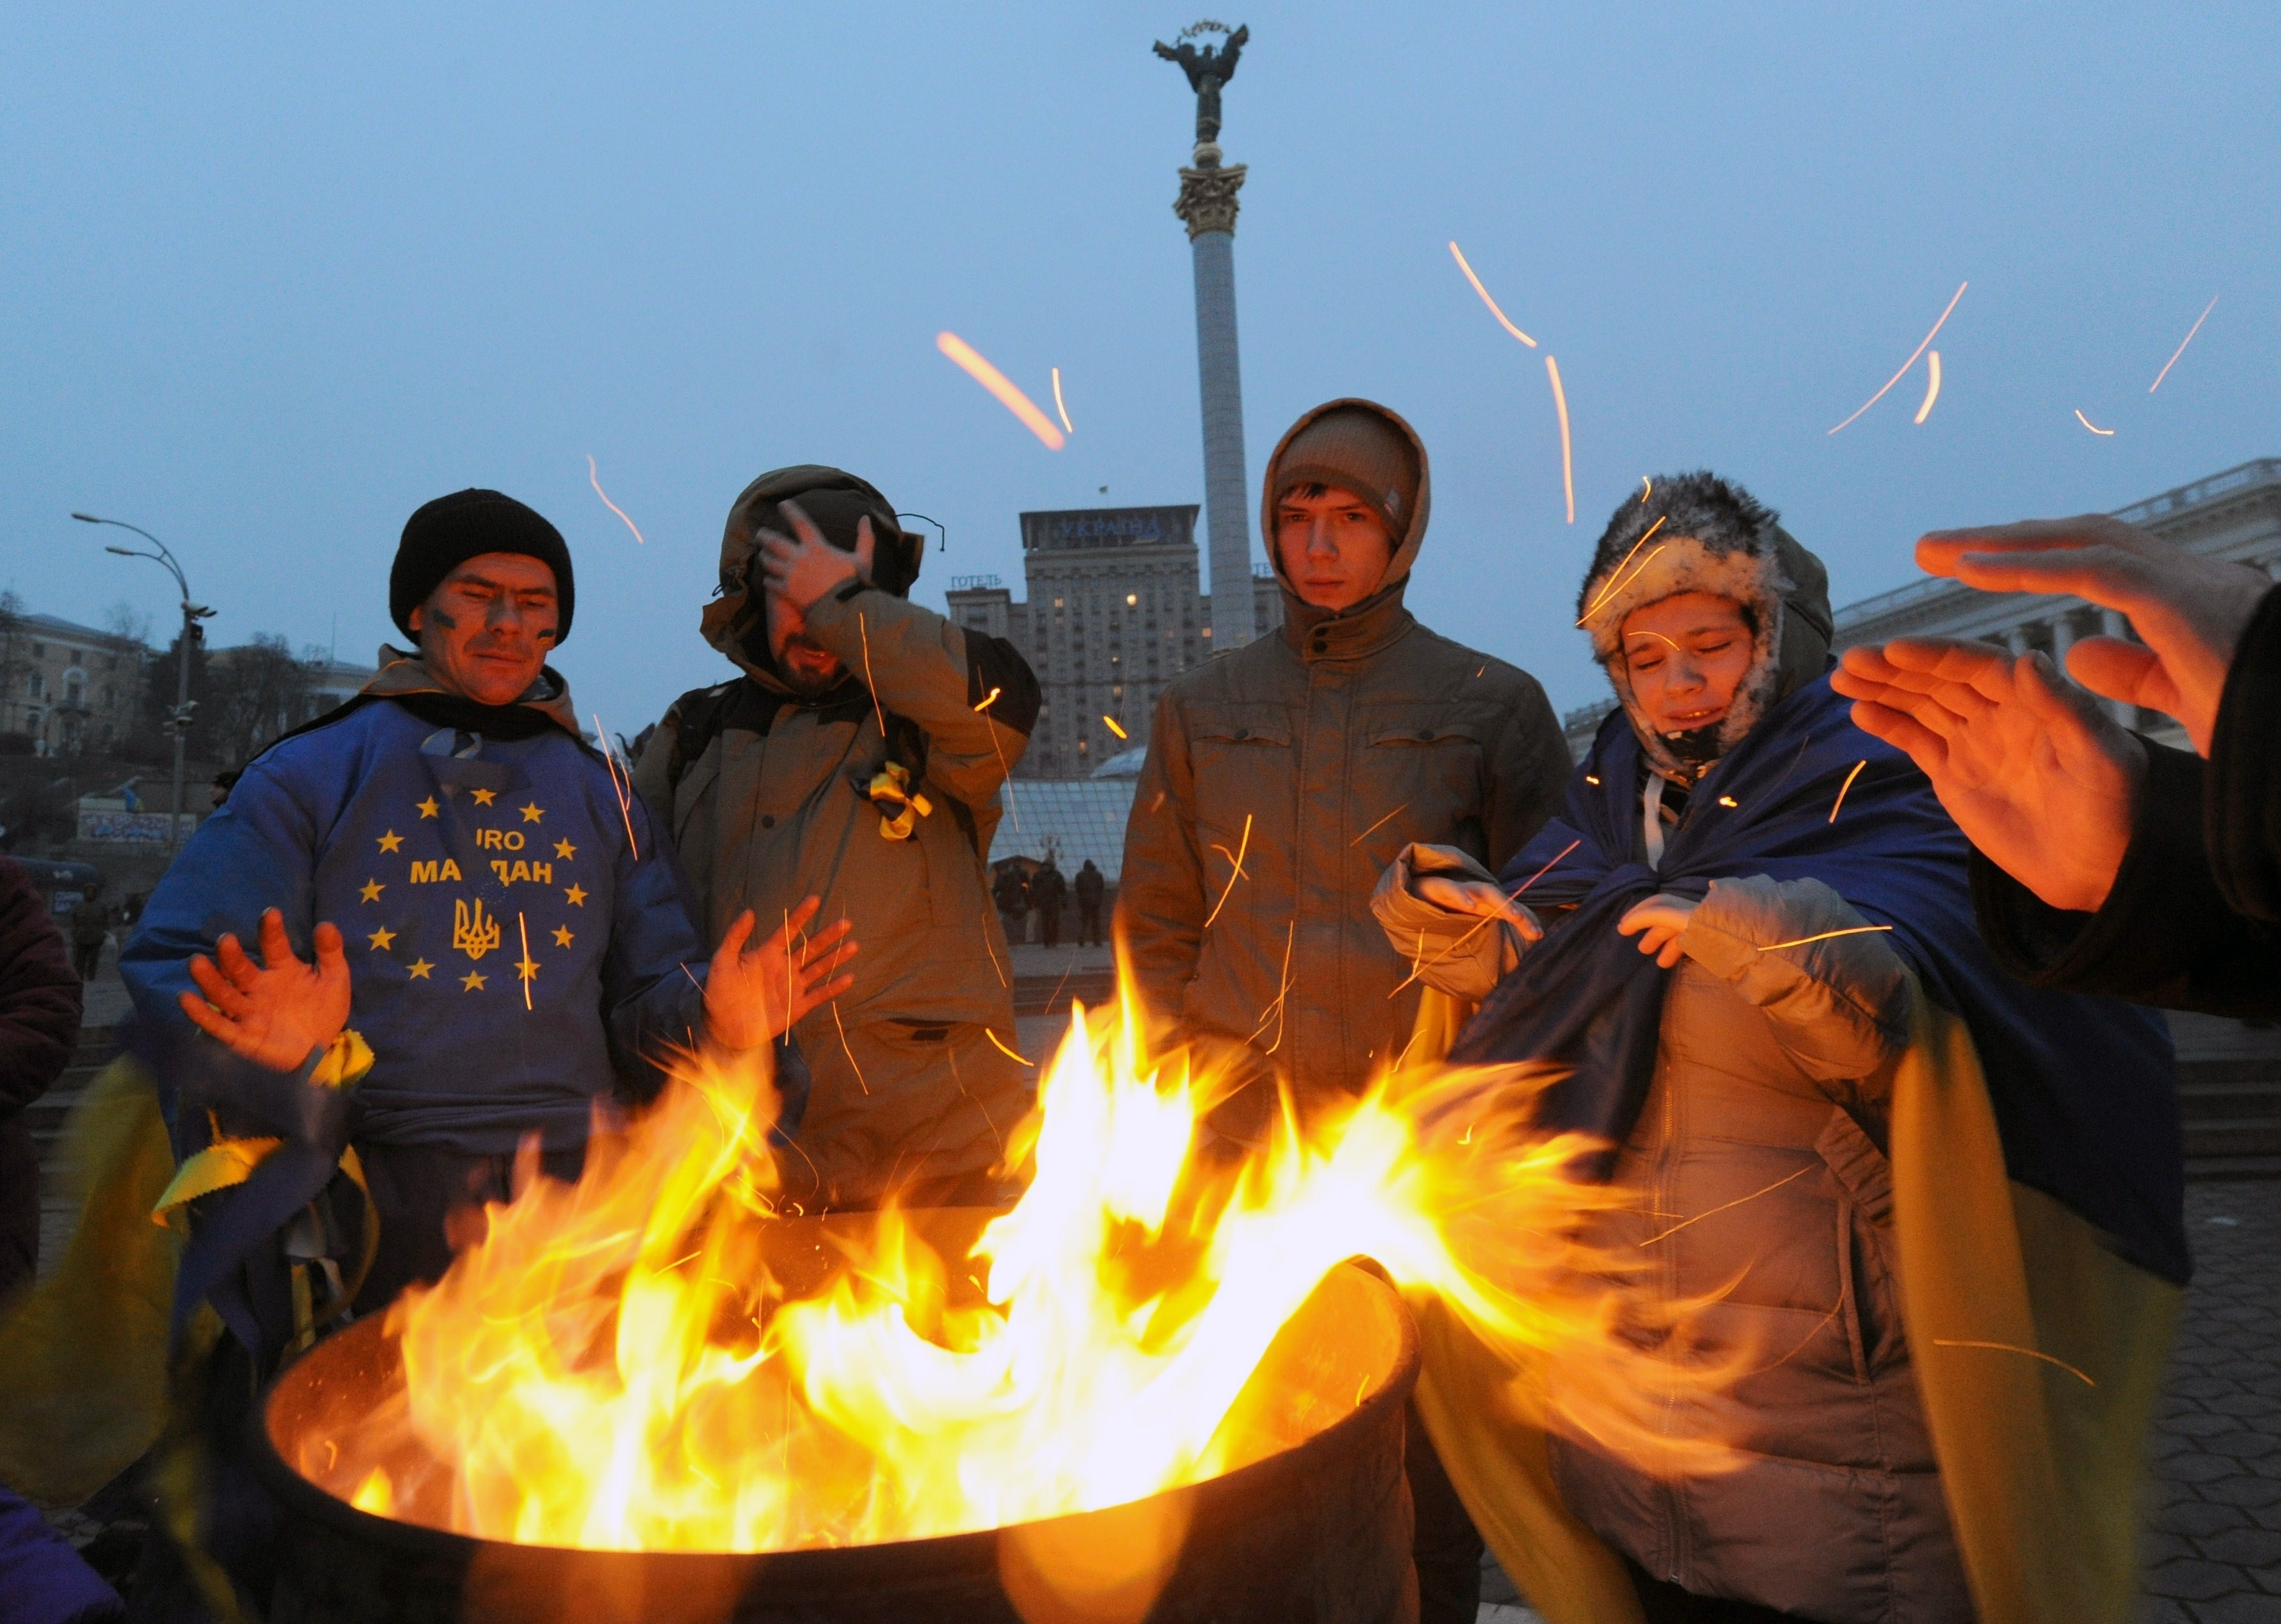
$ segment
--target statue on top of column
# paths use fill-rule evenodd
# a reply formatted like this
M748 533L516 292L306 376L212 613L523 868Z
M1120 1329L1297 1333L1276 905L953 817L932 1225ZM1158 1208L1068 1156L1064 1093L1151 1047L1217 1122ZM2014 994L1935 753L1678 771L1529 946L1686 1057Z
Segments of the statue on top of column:
M1176 49L1157 41L1154 45L1155 54L1181 66L1197 98L1196 147L1217 149L1217 138L1221 122L1220 95L1222 87L1233 76L1242 47L1249 39L1248 24L1229 34L1224 25L1202 21L1183 31ZM1227 35L1225 49L1206 46L1199 50L1188 37L1200 33L1218 33Z

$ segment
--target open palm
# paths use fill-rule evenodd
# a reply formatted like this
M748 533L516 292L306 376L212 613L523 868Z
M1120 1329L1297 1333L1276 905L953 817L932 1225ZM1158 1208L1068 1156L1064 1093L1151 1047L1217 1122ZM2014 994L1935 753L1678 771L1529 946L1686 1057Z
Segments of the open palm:
M214 959L194 955L189 968L199 992L182 992L180 1003L191 1021L236 1054L276 1071L293 1071L307 1062L313 1051L331 1043L345 1025L351 1008L351 980L339 930L329 923L319 923L314 932L315 963L304 963L294 954L278 909L264 912L259 926L263 963L255 966L233 933L220 937Z
M2129 843L2138 787L2146 772L2144 746L2037 653L2015 658L1984 645L1905 638L1883 646L1848 649L1831 680L1834 689L1855 700L1853 720L1865 731L1904 750L1929 777L1944 807L1978 850L2054 908L2092 912L2104 902Z

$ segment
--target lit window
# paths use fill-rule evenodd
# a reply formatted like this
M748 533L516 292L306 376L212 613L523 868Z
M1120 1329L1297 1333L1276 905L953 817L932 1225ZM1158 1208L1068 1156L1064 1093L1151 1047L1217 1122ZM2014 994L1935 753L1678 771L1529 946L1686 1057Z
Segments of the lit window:
M1139 600L1136 593L1127 593L1125 600L1128 607L1137 606Z

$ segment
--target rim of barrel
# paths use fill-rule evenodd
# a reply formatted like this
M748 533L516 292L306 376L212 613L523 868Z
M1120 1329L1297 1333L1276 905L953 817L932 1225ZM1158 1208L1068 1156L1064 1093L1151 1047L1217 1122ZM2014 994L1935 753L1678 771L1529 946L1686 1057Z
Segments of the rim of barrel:
M447 1530L363 1511L296 1470L275 1448L267 1426L270 1407L291 1373L330 1346L360 1336L380 1337L383 1316L374 1315L335 1334L283 1368L265 1387L247 1421L251 1465L290 1515L307 1516L342 1534L410 1554L469 1560L484 1551L525 1553L530 1561L666 1564L683 1568L774 1565L787 1581L844 1583L843 1567L881 1578L883 1569L996 1571L999 1535L1013 1530L1040 1528L1154 1500L1189 1497L1210 1501L1271 1496L1280 1478L1307 1476L1323 1456L1338 1453L1389 1407L1406 1404L1419 1374L1421 1346L1414 1319L1403 1297L1372 1260L1359 1256L1335 1265L1365 1276L1392 1301L1396 1342L1395 1357L1386 1378L1343 1416L1298 1442L1229 1471L1115 1504L991 1527L874 1543L753 1551L630 1550L527 1543Z

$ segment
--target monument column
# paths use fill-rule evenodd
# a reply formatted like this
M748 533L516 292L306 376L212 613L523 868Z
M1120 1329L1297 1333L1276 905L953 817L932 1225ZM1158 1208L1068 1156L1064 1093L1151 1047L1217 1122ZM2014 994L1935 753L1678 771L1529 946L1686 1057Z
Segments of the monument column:
M1245 166L1223 166L1218 135L1221 89L1233 74L1249 28L1238 28L1222 49L1197 49L1184 37L1177 50L1157 43L1156 53L1181 65L1198 97L1198 118L1191 166L1180 169L1181 187L1173 212L1186 223L1192 244L1198 345L1212 646L1222 653L1244 646L1256 637L1249 529L1249 498L1244 447L1233 256L1233 236Z

